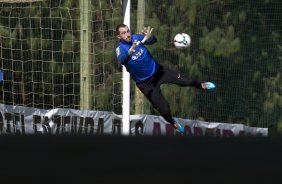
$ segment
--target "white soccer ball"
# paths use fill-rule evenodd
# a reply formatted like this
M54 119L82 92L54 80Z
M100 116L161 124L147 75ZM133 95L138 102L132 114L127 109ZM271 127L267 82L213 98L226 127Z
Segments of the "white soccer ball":
M184 48L188 47L191 43L191 39L189 35L185 33L181 33L177 34L174 38L174 44L176 48Z

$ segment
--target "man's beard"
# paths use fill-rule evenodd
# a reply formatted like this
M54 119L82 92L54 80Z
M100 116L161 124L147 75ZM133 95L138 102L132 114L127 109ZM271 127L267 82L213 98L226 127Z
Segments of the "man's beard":
M128 42L131 42L131 37L129 37L125 40Z

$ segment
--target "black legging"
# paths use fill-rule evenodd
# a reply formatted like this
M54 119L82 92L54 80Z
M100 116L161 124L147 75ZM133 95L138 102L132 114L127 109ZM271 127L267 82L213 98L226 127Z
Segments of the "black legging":
M159 64L159 68L157 72L151 77L145 81L140 83L136 83L137 86L140 90L147 98L150 101L153 106L161 115L165 120L174 125L174 121L171 115L171 112L170 107L163 95L160 88L161 84L175 84L184 87L189 86L193 86L198 89L201 89L201 83L196 80L192 79L192 78L180 73L169 69Z

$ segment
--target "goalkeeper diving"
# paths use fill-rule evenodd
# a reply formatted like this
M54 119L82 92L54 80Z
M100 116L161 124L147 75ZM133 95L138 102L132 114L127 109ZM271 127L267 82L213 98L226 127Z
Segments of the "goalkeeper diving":
M175 84L184 87L191 86L198 89L209 90L215 88L215 84L211 82L200 82L186 75L176 71L170 69L158 63L153 57L145 45L151 45L157 42L157 37L152 35L153 28L149 26L144 28L142 34L131 34L128 26L124 24L119 24L116 29L117 38L120 40L116 49L116 54L118 62L125 66L131 77L135 82L137 86L140 90L146 97L150 101L152 105L160 114L164 119L168 122L179 132L184 133L184 128L175 120L171 114L170 106L164 97L161 91L160 86L163 84Z

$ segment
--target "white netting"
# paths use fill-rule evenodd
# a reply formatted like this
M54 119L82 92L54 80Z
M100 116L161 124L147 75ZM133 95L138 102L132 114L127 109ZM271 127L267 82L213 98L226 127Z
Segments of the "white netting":
M80 7L79 1L75 0L59 0L57 1L42 1L38 2L32 1L7 1L0 1L0 45L1 69L3 70L4 80L1 93L1 103L7 104L28 106L47 109L58 107L80 109L80 60L81 56L80 43L81 26ZM88 52L90 59L89 65L92 82L89 87L91 88L90 93L92 101L91 109L100 110L109 110L117 112L121 112L121 93L120 85L121 81L120 68L117 64L114 52L116 40L115 33L115 25L122 20L122 10L120 1L91 0L89 4L88 12L90 16L90 51ZM34 2L32 3L22 3L24 2Z

